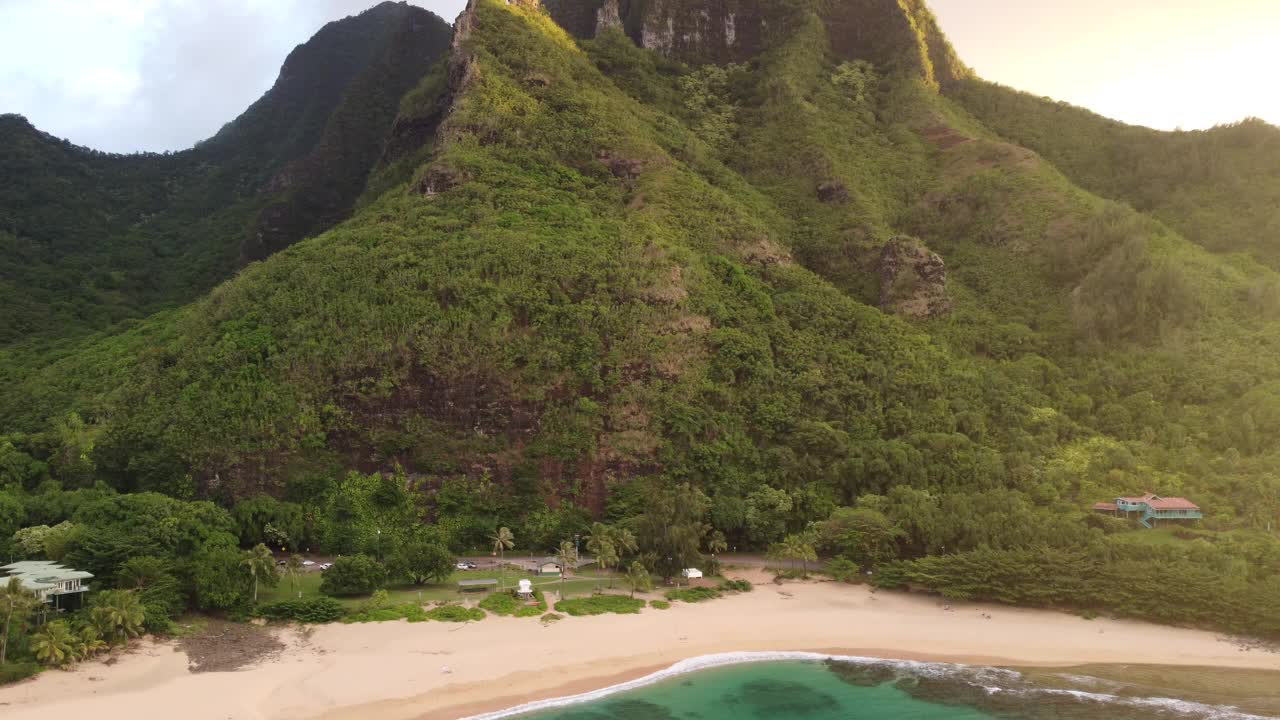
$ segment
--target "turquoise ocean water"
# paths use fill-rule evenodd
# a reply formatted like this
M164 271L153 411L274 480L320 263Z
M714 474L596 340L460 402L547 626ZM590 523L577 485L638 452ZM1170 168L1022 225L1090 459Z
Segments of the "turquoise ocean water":
M889 662L862 658L831 658L800 653L713 656L687 661L641 681L578 697L556 700L478 717L474 720L713 720L984 720L1013 718L1029 720L1253 720L1260 717L1226 707L1201 705L1172 698L1118 697L1104 693L1034 687L1015 672L998 669L930 663Z

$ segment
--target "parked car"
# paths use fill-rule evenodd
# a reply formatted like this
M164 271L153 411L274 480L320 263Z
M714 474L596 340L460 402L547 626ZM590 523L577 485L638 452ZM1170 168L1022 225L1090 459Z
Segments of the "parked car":
M471 569L469 563L463 561L459 561L455 566L457 570L466 570Z
M319 566L321 571L323 571L329 569L334 565L331 563L325 562L327 563L324 563Z

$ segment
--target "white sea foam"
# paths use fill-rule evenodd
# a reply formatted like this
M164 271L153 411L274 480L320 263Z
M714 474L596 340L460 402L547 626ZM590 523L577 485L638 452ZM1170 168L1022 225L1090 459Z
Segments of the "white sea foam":
M976 666L801 652L735 652L701 656L677 662L670 667L631 681L576 695L531 702L501 711L471 716L462 720L497 720L535 712L592 702L620 693L648 686L675 677L713 668L763 662L794 661L831 661L892 667L915 677L941 677L967 673L970 681L990 694L1003 693L1023 695L1068 695L1083 701L1158 709L1205 720L1278 720L1270 717L1248 714L1229 706L1215 706L1172 698L1150 697L1127 697L1079 690L1024 687L1004 687L990 683L999 680L1017 682L1022 676L1014 671Z

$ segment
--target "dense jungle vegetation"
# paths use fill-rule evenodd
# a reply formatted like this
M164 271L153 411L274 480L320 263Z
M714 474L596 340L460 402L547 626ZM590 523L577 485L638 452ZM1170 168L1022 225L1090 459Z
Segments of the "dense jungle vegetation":
M352 217L247 267L195 301L50 350L29 346L21 324L0 354L0 555L59 559L94 572L100 585L125 587L129 563L156 557L174 581L163 618L186 607L223 611L253 605L243 549L264 545L379 558L410 553L383 573L374 560L350 571L376 585L411 576L410 560L485 546L497 527L510 527L524 547L548 553L598 520L635 535L635 547L618 553L665 576L724 548L840 558L845 575L872 568L880 585L924 587L950 595L1111 613L1258 635L1280 636L1280 276L1276 271L1274 179L1259 152L1274 152L1276 129L1253 122L1194 135L1132 129L979 82L958 63L922 2L798 2L785 14L788 28L743 62L705 65L643 49L617 27L589 39L569 35L536 5L476 0L445 63L415 73L417 85L397 101L387 158L366 166ZM945 261L949 311L913 317L883 310L883 248L904 235ZM1200 525L1159 534L1089 510L1094 502L1146 491L1189 497L1206 511ZM832 30L860 17L883 26L893 42L870 48L832 41ZM1235 177L1243 190L1219 196L1217 177ZM83 295L88 314L111 312L109 303ZM67 222L86 222L74 207L53 206ZM172 160L119 158L142 169ZM200 229L173 241L195 249ZM47 265L50 279L78 255ZM55 313L40 324L75 323ZM233 202L266 203L253 192Z

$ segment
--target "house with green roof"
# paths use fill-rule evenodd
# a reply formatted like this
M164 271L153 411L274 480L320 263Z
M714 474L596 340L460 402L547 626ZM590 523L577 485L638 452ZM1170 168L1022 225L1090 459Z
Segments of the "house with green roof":
M83 596L90 588L86 581L95 577L90 573L69 568L52 561L22 561L0 566L0 577L17 578L24 588L33 593L41 602L50 604L57 609L75 609L83 606Z

